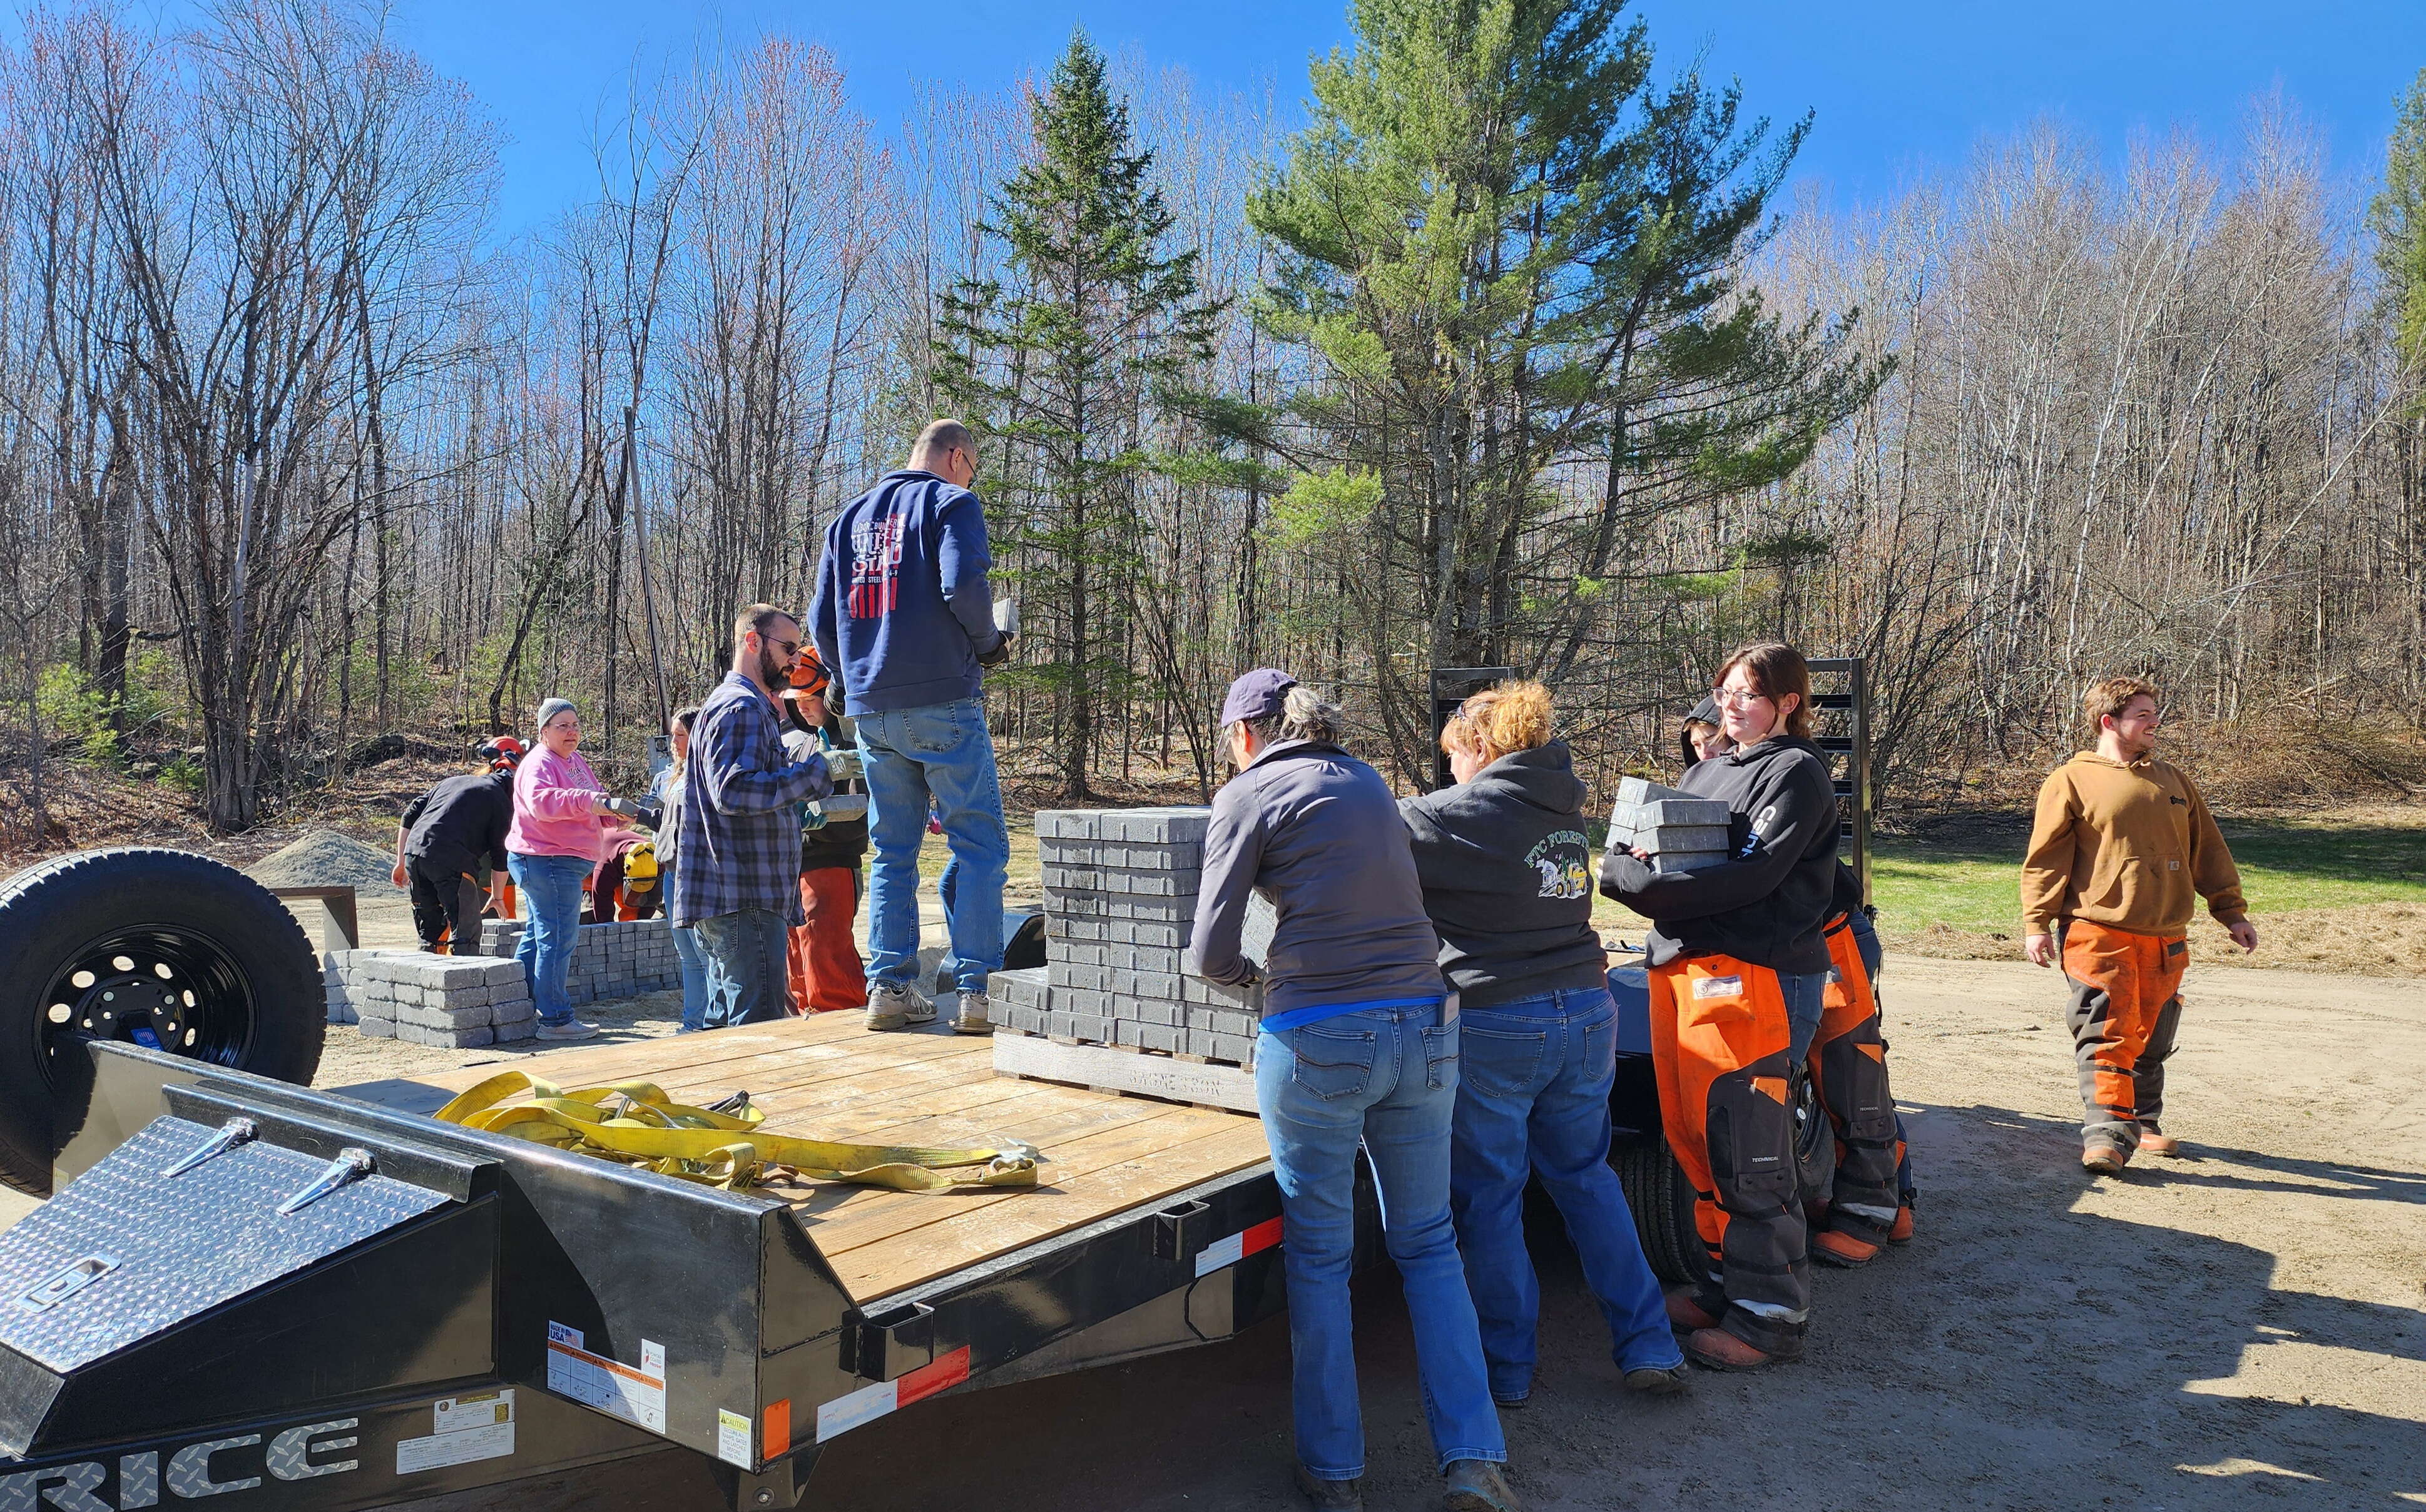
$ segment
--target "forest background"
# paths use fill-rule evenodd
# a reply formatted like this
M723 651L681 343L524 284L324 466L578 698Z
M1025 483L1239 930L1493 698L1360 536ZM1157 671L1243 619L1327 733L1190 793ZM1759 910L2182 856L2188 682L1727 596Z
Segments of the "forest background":
M0 80L0 848L78 844L69 796L94 772L170 794L222 834L259 826L402 748L456 753L557 693L581 700L601 769L636 783L648 734L715 679L736 604L807 602L821 528L935 413L962 412L985 438L980 490L1026 634L988 693L1009 778L1036 801L1219 783L1213 710L1237 669L1278 664L1341 695L1363 749L1407 787L1429 781L1428 668L1502 664L1550 680L1588 777L1655 768L1727 645L1771 635L1870 666L1875 780L1889 807L2012 799L2078 736L2077 694L2096 674L2148 670L2169 688L2175 738L2229 804L2415 794L2426 780L2426 74L2407 101L2378 182L2337 179L2289 101L2257 100L2228 148L2173 137L2098 144L2048 126L1983 145L1963 169L1852 209L1780 191L1808 120L1770 121L1721 81L1653 65L1652 39L1609 0L1363 0L1353 47L1313 65L1304 117L1074 41L1052 75L1001 95L930 87L900 123L864 120L830 56L778 36L637 77L597 142L598 192L542 233L493 247L496 129L476 102L399 43L377 7L230 0L173 32L103 8L32 13Z

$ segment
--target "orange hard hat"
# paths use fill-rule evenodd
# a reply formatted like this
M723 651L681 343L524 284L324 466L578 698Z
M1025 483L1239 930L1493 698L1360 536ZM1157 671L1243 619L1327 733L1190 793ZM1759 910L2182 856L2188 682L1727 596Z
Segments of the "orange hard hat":
M813 645L804 640L794 661L789 676L788 686L801 697L821 697L830 684L828 672Z

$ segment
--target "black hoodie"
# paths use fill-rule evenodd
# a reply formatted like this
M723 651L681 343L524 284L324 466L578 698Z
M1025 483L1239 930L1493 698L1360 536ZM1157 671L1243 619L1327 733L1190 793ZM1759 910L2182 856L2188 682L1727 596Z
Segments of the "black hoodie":
M1820 749L1804 738L1782 736L1696 763L1678 783L1684 792L1727 801L1736 817L1737 844L1728 861L1689 872L1658 874L1627 853L1613 849L1604 858L1600 890L1657 925L1647 943L1654 966L1687 955L1723 955L1790 974L1823 973L1831 965L1820 926L1829 917L1835 889L1839 818L1832 781Z
M1555 741L1496 760L1470 781L1399 802L1411 839L1425 907L1442 941L1440 964L1468 1007L1606 985L1607 958L1590 922L1590 845L1582 817L1587 788L1575 774L1568 747Z

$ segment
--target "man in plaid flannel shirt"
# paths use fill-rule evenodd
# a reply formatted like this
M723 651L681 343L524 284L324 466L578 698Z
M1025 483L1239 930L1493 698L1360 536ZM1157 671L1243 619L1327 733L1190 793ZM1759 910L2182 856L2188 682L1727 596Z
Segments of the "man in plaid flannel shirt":
M736 620L733 668L704 703L694 723L675 844L683 863L676 867L668 909L675 925L694 927L705 960L708 993L704 1023L711 1028L778 1019L791 1012L786 979L788 931L803 920L799 890L800 818L795 804L830 796L835 777L809 736L783 737L771 690L786 684L803 634L796 619L769 604L749 605Z

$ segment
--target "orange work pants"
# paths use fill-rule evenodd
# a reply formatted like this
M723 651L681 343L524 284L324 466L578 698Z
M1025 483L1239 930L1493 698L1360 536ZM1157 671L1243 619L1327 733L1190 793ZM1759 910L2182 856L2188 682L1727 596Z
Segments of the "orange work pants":
M1823 1015L1808 1054L1808 1072L1834 1131L1833 1173L1827 1191L1830 1225L1872 1243L1883 1242L1897 1214L1900 1149L1876 999L1848 916L1840 916L1823 931L1833 968L1823 994Z
M2112 1147L2127 1161L2144 1132L2158 1132L2162 1107L2164 1063L2173 1052L2181 1006L2179 989L2188 957L2186 939L2134 933L2086 921L2070 920L2058 926L2063 971L2072 989L2067 1018L2073 1034L2084 1111L2083 1145Z
M1722 1316L1722 1327L1766 1352L1790 1359L1800 1354L1810 1306L1806 1229L1800 1197L1787 1085L1791 1031L1779 981L1771 970L1723 956L1681 957L1652 969L1650 1027L1664 1127L1673 1153L1696 1193L1695 1223L1710 1261L1709 1281L1698 1289L1705 1306Z
M788 975L792 1002L801 1012L837 1011L864 1007L868 1001L864 963L855 941L855 918L859 902L860 869L853 866L817 868L801 874L801 893L806 922L789 931Z

